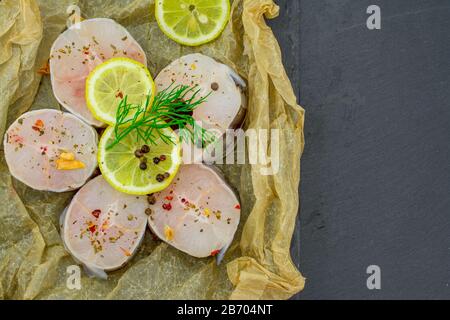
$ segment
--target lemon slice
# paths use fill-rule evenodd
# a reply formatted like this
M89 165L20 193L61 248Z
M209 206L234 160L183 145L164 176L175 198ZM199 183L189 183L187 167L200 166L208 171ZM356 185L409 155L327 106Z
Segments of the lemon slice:
M116 121L116 114L118 106L121 100L127 96L127 103L141 105L145 103L148 95L151 103L155 92L155 85L150 73L144 65L134 60L127 58L112 58L97 66L89 75L86 81L86 99L87 105L95 118L110 125L114 125ZM134 116L131 113L130 117Z
M179 43L190 46L197 46L211 41L217 38L223 31L228 21L230 14L230 5L229 0L157 0L155 4L155 13L157 21L162 31L171 39Z
M144 145L138 137L136 131L132 131L115 145L108 148L115 139L114 127L108 127L103 134L99 144L98 156L99 166L104 177L112 187L124 193L136 195L144 195L158 192L168 187L178 171L181 161L181 146L178 135L169 128L162 129L164 134L172 139L173 143L163 141L159 135L155 132L153 137L155 144Z

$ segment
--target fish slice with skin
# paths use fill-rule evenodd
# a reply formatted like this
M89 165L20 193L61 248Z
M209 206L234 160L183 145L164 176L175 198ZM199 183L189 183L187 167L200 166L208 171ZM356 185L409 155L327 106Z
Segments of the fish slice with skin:
M97 166L97 151L98 137L96 131L90 126L72 114L51 109L43 109L25 113L16 120L7 130L4 137L4 149L6 161L11 174L17 179L34 189L57 192L62 192L79 188L91 177Z
M238 198L219 173L212 167L200 164L181 165L177 176L170 186L163 191L149 196L149 202L154 204L150 206L151 212L148 219L150 228L159 238L178 249L195 257L199 258L217 255L222 249L226 249L232 241L240 219L240 206Z
M146 65L147 61L143 49L125 28L113 20L104 18L94 18L77 23L58 36L51 49L50 62L50 68L51 80L54 94L60 104L69 111L80 117L88 123L95 126L100 127L104 125L101 121L96 120L86 105L85 88L86 79L91 71L98 65L111 58L122 57L127 57Z
M193 118L197 121L201 121L203 128L207 129L217 137L223 136L227 129L235 129L240 127L244 119L247 106L247 101L245 93L246 85L245 81L233 70L228 66L218 62L212 58L201 54L196 53L184 56L174 61L161 71L158 75L155 80L157 91L161 91L169 86L173 83L177 85L197 86L199 90L198 97L203 97L210 94L205 102L198 106L193 112ZM201 162L200 155L208 161L208 155L201 146L193 146L183 143L183 158L185 163L196 163ZM185 98L190 98L191 94ZM227 149L228 152L233 151Z
M145 211L148 207L147 198L124 194L114 189L106 182L102 176L98 176L89 182L79 190L68 207L62 215L60 220L62 237L66 248L76 260L84 266L90 275L102 278L107 278L106 272L118 269L125 265L136 252L143 239L147 224L147 216Z

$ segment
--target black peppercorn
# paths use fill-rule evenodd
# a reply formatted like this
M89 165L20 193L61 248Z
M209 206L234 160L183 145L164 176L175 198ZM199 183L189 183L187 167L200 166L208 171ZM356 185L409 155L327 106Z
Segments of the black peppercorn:
M167 172L164 173L164 178L166 178L166 179L170 177L170 174Z
M141 152L145 154L145 153L149 153L150 151L150 147L147 145L143 145L141 148Z
M141 158L143 156L143 152L142 154L141 150L137 149L139 150L134 151L136 152L134 153L137 158Z
M217 91L219 88L219 84L216 82L215 82L211 84L211 89L215 91Z
M150 194L147 198L147 200L150 205L154 205L156 202L156 197L152 194L151 196Z
M156 165L157 164L160 162L160 158L156 157L154 159L153 157L153 161Z
M163 182L165 178L164 175L160 174L159 173L156 177L156 180L159 182Z
M147 168L147 164L145 162L141 162L139 166L140 169L142 170L146 170Z

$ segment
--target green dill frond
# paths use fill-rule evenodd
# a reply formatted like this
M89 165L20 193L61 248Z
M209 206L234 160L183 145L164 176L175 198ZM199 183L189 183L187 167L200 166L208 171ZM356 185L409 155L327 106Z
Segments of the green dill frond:
M156 144L156 139L161 138L166 144L175 143L170 136L165 135L162 129L169 128L176 128L180 129L180 139L185 142L190 141L196 143L200 141L203 146L214 142L216 138L214 135L203 128L200 128L193 117L193 111L207 99L211 93L204 97L198 97L200 90L197 86L191 87L183 85L175 85L173 84L158 93L150 104L151 96L147 96L145 103L142 105L128 104L126 95L120 102L116 114L116 123L114 128L115 140L106 147L110 149L116 145L130 133L136 131L136 138L147 144Z

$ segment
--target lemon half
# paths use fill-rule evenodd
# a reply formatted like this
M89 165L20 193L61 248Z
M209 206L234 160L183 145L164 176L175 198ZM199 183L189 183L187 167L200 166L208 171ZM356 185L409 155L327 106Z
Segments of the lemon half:
M181 154L181 146L180 139L176 133L169 128L161 129L165 135L171 137L173 143L163 141L155 132L154 139L155 144L143 144L141 139L138 138L136 131L132 131L121 140L114 146L108 149L111 144L115 140L114 127L108 127L103 134L98 147L98 160L100 169L105 179L116 189L127 194L140 195L144 195L158 192L168 187L174 178L182 161ZM145 162L145 166L141 165Z
M226 26L230 16L230 4L229 0L157 0L155 3L155 13L158 24L161 29L168 37L177 42L189 46L196 46L207 43L217 38L222 32Z
M127 102L131 104L142 105L146 102L147 96L150 96L150 103L152 102L156 90L154 82L148 69L142 64L134 60L127 58L112 58L97 66L89 75L86 81L86 99L87 105L95 118L110 125L116 124L116 115L119 104L121 100L127 97ZM130 117L134 116L131 113Z

